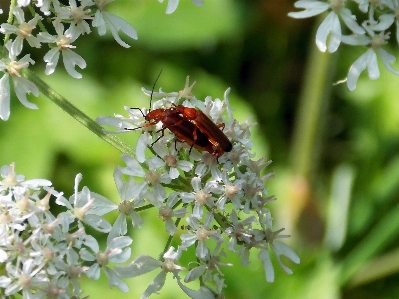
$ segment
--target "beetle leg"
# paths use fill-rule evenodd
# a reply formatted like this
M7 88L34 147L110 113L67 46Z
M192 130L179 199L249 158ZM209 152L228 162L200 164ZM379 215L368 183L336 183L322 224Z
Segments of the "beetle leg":
M223 123L217 125L218 128L222 128L222 132L224 130L225 126L225 124Z
M164 132L166 128L163 128L159 130L158 129L157 133L160 132L162 132L161 136L158 137L151 145L151 147L163 137L164 137Z

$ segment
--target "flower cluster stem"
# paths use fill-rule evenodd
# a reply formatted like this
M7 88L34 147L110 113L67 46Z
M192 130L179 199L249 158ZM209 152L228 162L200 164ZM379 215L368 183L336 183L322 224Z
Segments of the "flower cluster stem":
M59 94L33 72L27 69L22 69L22 75L35 84L38 88L40 92L83 125L102 139L110 144L118 150L125 154L129 155L134 156L134 150L125 143L118 138L111 134L107 134L103 131L102 127L63 97Z

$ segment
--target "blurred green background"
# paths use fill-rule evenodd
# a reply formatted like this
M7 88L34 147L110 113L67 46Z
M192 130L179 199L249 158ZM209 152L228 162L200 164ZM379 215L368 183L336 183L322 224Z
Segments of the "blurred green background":
M237 119L243 121L252 115L259 125L252 130L257 156L274 160L267 170L275 172L275 179L268 183L270 194L275 194L279 200L270 204L276 228L285 227L286 233L292 235L288 242L301 258L300 266L283 260L295 273L287 276L275 262L276 280L273 284L266 283L262 265L253 253L249 268L241 266L238 259L230 255L235 267L224 268L227 287L226 298L354 298L399 298L399 77L390 73L380 64L381 78L372 82L362 73L355 92L349 92L344 84L332 85L346 76L349 67L366 49L343 46L333 55L317 52L314 32L322 19L295 20L287 17L287 13L294 10L293 1L247 0L205 0L204 7L197 7L188 0L181 0L176 12L171 15L165 15L166 4L153 0L120 0L109 5L109 11L121 16L136 28L139 38L137 42L121 36L132 48L121 48L110 35L99 37L97 33L79 38L76 51L87 61L88 67L81 71L84 79L76 80L68 76L60 64L53 76L45 76L42 50L35 50L32 56L36 62L34 69L53 88L94 119L102 115L124 114L123 106L148 107L148 98L142 94L141 87L151 88L159 71L164 69L157 86L168 92L182 89L187 75L197 82L193 92L200 100L208 95L221 98L226 88L231 87L230 99ZM10 121L0 123L0 165L16 162L16 171L30 178L46 178L52 180L56 190L72 195L74 178L77 173L83 173L83 184L118 203L118 198L112 175L114 167L122 165L119 152L90 132L43 96L28 98L40 107L37 111L24 108L16 99L12 99ZM143 229L133 231L133 256L145 253L156 257L163 248L167 236L159 223L152 223L149 213ZM130 292L124 295L116 289L109 290L105 278L96 283L84 282L86 293L91 298L138 298L157 273L129 280ZM185 298L182 292L171 280L155 298ZM131 133L120 137L132 146L139 134ZM397 46L389 52L397 53Z

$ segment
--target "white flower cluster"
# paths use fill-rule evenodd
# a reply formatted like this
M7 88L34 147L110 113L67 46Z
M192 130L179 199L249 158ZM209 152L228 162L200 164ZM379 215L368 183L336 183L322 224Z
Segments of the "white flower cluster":
M82 78L81 74L76 70L76 66L83 69L87 66L84 59L74 51L77 47L72 44L81 36L92 32L91 27L96 27L100 36L105 35L107 25L116 42L126 48L131 47L119 37L119 30L132 39L137 39L136 30L127 22L121 18L106 11L108 4L115 0L72 0L66 5L57 0L40 0L36 1L24 0L19 0L9 13L8 23L0 24L0 32L3 36L4 44L3 51L0 51L0 71L4 73L0 81L0 119L8 120L10 113L10 84L9 79L11 75L15 92L19 101L26 107L32 109L37 109L36 105L27 100L26 95L31 93L37 97L39 93L38 88L31 82L21 76L20 70L36 62L30 58L30 54L26 54L22 59L18 58L24 48L25 52L30 53L29 47L40 48L47 43L49 50L42 58L46 64L45 74L49 75L53 73L61 56L65 68L68 74L74 78ZM179 2L178 0L169 0L166 13L171 13L175 11ZM203 5L203 0L191 0L195 5ZM52 22L41 22L45 19ZM30 8L23 12L25 7ZM34 14L29 11L36 11ZM55 34L48 33L55 32Z
M130 257L132 239L126 235L108 239L106 249L101 252L96 238L86 232L84 226L89 226L102 233L109 233L112 227L102 216L118 208L116 204L84 187L82 191L78 192L78 185L82 177L78 175L75 181L75 193L69 200L51 188L51 182L43 179L25 180L24 176L16 174L14 170L14 164L1 167L0 198L0 261L3 269L0 274L0 298L13 298L18 293L24 298L56 298L60 299L81 298L83 291L80 287L79 279L83 273L92 279L97 280L100 276L101 267L108 278L110 287L117 286L120 290L127 292L128 288L121 275L109 267L112 264L119 264L128 261ZM58 205L64 207L64 211L55 216L50 209L50 205L54 202ZM47 194L40 196L47 189ZM56 201L50 200L53 195Z
M136 157L122 155L126 167L117 167L114 176L122 201L119 207L120 214L110 233L111 239L127 234L127 217L131 216L132 227L141 227L144 221L137 212L150 207L159 209L159 220L164 222L166 232L180 244L176 251L167 245L168 250L159 261L147 255L140 256L133 261L128 272L120 274L134 277L156 269L160 271L141 298L146 298L151 294L156 293L163 287L168 271L172 273L180 287L192 298L216 298L225 286L221 266L232 266L221 261L226 255L225 250L233 252L240 256L243 265L248 265L250 251L257 251L259 259L263 262L267 282L274 282L274 271L269 253L273 250L283 270L289 274L293 272L281 263L280 257L284 255L295 263L299 263L299 257L285 244L277 239L290 237L280 234L284 229L273 230L271 214L266 205L276 198L268 195L264 185L274 174L263 172L270 162L263 159L253 160L252 145L249 128L254 125L247 121L240 123L233 117L228 98L229 89L225 92L223 100L206 97L204 103L193 96L187 79L186 86L178 93L153 92L143 89L146 95L162 98L154 103L152 113L177 113L178 106L193 107L202 111L216 124L224 123L223 132L233 144L232 149L219 155L214 152L208 147L194 147L189 145L190 138L181 138L188 129L192 136L191 142L199 138L200 129L205 130L199 123L194 130L192 121L179 121L168 126L177 133L172 134L161 121L157 123L147 117L144 109L124 107L130 116L100 117L96 119L98 123L118 128L112 133L121 133L142 130L136 149ZM179 273L187 268L176 264L181 255L195 253L191 258L190 269L182 282ZM201 289L197 290L190 289L183 284L195 280L200 280ZM207 135L216 147L218 142ZM191 246L195 249L187 251Z
M316 44L319 49L324 52L327 50L332 53L337 50L341 42L349 45L358 46L367 46L368 50L355 61L350 68L346 80L349 90L354 90L358 79L361 73L367 68L370 79L378 79L380 75L377 58L378 55L387 69L395 74L399 74L399 71L394 69L391 64L395 62L396 58L382 47L388 43L393 24L396 26L396 42L399 43L399 1L397 0L329 0L325 1L311 0L297 0L294 5L297 8L305 9L298 12L292 12L287 15L296 18L305 18L315 16L328 11L327 16L318 28L316 35ZM361 24L357 23L356 18L349 9L351 2L359 7L360 11L365 14L360 17L364 20ZM341 20L352 33L351 35L343 35L341 28Z

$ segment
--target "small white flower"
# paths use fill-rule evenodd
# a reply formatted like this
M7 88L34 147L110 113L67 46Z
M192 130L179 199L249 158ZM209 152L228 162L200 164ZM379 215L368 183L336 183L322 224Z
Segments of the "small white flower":
M369 78L373 80L378 79L380 75L377 58L377 53L387 69L392 72L399 75L399 71L394 69L391 64L397 59L394 56L381 47L386 44L390 34L388 33L381 32L377 34L372 30L367 22L364 22L363 25L366 29L370 37L353 35L343 37L343 42L352 45L368 45L371 47L353 63L349 70L347 78L347 83L348 89L352 91L356 88L356 84L361 72L367 68L368 72Z
M109 238L107 241L107 246L104 252L100 252L97 242L92 253L85 248L80 251L80 255L83 260L90 262L94 262L86 272L85 272L88 277L97 280L100 278L100 268L104 268L103 269L109 281L109 287L117 286L120 290L124 292L128 292L129 288L126 283L122 280L120 276L108 266L107 266L109 262L119 264L126 262L130 258L131 250L130 246L132 242L132 238L125 236L120 236L122 237L117 237L111 240Z
M41 12L43 12L44 15L49 16L51 13L50 9L51 5L51 3L56 3L59 1L57 0L37 0L36 2L36 6L39 7Z
M218 231L211 229L211 224L214 219L213 214L208 212L205 217L204 223L201 223L199 219L195 217L191 216L186 219L192 231L187 234L182 234L180 237L182 241L182 248L188 248L196 243L196 256L201 259L205 259L209 253L209 249L206 242L210 237L216 241L222 240L222 237Z
M176 233L177 229L176 225L172 218L173 217L179 218L183 218L187 214L187 210L186 208L174 209L175 206L178 202L178 196L177 192L173 192L175 193L170 194L166 204L160 207L158 217L164 221L165 223L165 230L172 236Z
M2 24L0 28L0 32L6 34L16 34L17 36L9 49L11 55L14 57L18 56L21 53L23 45L23 40L26 39L28 43L31 47L40 48L41 46L39 40L31 34L32 30L36 27L37 23L42 18L37 14L35 14L34 18L28 22L25 22L24 14L21 8L17 6L14 8L13 13L16 17L18 26L5 23Z
M123 276L126 277L134 277L139 276L157 269L161 268L161 270L158 274L150 284L141 297L143 299L148 298L151 294L158 293L164 285L165 283L167 273L172 272L175 278L178 276L178 272L185 269L177 264L178 259L181 257L181 250L180 246L176 252L173 247L170 247L168 251L163 255L163 261L156 260L150 256L144 255L140 256L133 261L130 267L126 267L125 271L129 272L130 276Z
M299 0L293 5L298 8L304 8L305 10L298 12L291 12L287 15L294 18L305 18L314 16L322 13L330 9L331 11L320 25L316 34L316 44L321 51L325 52L327 49L331 53L335 52L339 47L341 40L341 27L339 18L339 14L346 25L356 34L364 34L365 32L363 28L356 23L356 19L349 9L343 7L345 0L332 0L328 3L311 0ZM329 37L329 43L326 42Z
M114 223L112 228L108 236L108 240L115 238L122 235L122 236L127 234L127 217L130 216L131 218L132 226L140 228L144 220L141 217L134 209L142 206L146 203L142 198L137 198L137 194L136 183L134 177L130 177L129 181L122 180L122 172L118 166L114 171L114 179L122 202L119 204L118 209L120 213L118 217Z
M28 189L34 190L38 190L40 187L44 187L51 186L52 183L49 180L41 179L25 180L25 176L15 173L15 165L13 162L10 166L6 165L1 167L1 177L4 179L0 183L0 191L7 190L11 193L18 198L23 197Z
M64 33L64 25L58 20L53 21L53 25L56 31L57 35L53 36L46 32L39 33L38 38L41 42L46 43L51 43L57 46L49 50L44 57L44 61L46 62L46 67L45 74L48 75L52 74L54 72L59 60L60 52L62 53L63 62L66 70L71 77L79 79L83 76L75 70L75 67L78 66L82 69L86 68L86 63L84 59L70 49L77 48L70 44L75 41L78 36L76 32L74 36L69 28Z
M12 46L10 42L6 43L6 47L9 51L9 61L4 61L0 60L0 71L6 72L0 80L0 118L3 120L8 120L10 113L10 84L9 80L10 76L11 76L15 92L19 101L26 107L32 109L39 109L36 105L28 101L26 95L31 93L37 97L39 95L39 91L37 87L30 81L26 79L19 74L20 70L29 66L29 64L34 64L34 61L31 59L29 54L25 55L23 58L18 61L16 60L16 56L11 53L10 49Z
M115 0L95 0L95 3L98 8L97 12L95 14L92 25L98 28L98 32L100 36L104 35L106 32L106 28L105 24L107 23L115 40L122 46L126 48L131 48L128 44L121 40L119 36L118 31L120 30L128 36L134 39L138 39L136 30L127 22L121 18L117 16L106 11L106 5Z
M39 296L40 289L46 286L48 281L44 274L38 272L42 270L42 266L38 266L34 264L32 259L29 259L22 263L22 269L17 266L12 265L8 263L6 269L8 275L14 282L8 285L5 290L4 295L8 296L12 295L22 290L22 294L24 298L33 298L34 294Z
M78 220L79 222L83 222L89 225L98 231L103 232L108 232L111 230L111 226L108 221L101 217L105 214L117 209L117 205L100 195L90 191L87 187L83 187L82 191L78 193L78 185L80 181L81 175L77 175L75 183L75 194L69 198L69 202L64 196L57 199L57 204L64 206L68 208L68 212L64 212L59 215L65 215L67 219ZM69 224L67 222L64 230L69 228Z
M201 178L195 176L191 181L192 189L193 187L193 192L189 193L185 192L181 192L180 195L184 203L194 203L193 211L191 216L201 220L204 212L203 207L206 206L211 210L215 205L216 200L211 193L220 193L222 192L221 188L213 181L206 182L206 183L203 189L202 186Z

